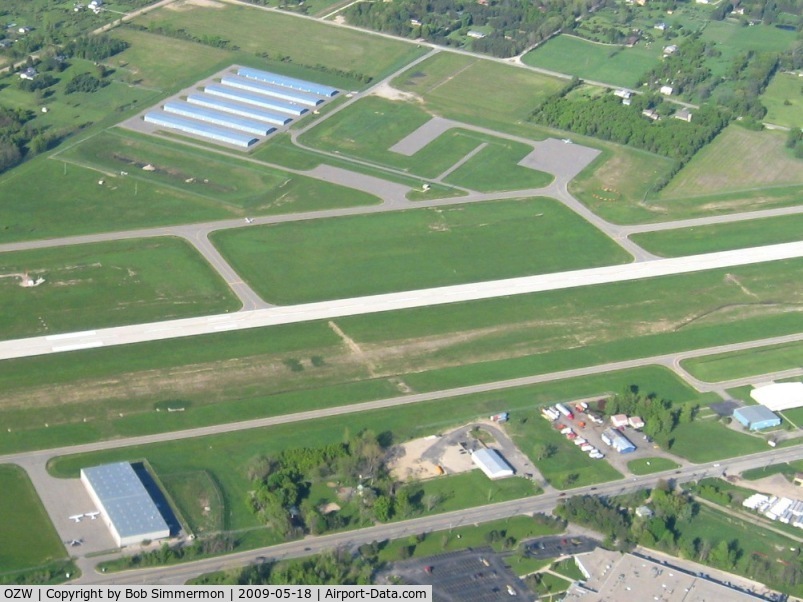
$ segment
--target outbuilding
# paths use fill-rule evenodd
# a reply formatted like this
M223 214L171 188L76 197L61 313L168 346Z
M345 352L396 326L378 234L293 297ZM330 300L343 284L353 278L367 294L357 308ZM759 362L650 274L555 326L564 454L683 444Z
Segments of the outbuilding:
M155 540L169 537L170 529L164 517L132 465L127 462L120 462L81 469L81 480L119 547L140 543L144 540Z
M734 418L751 431L764 429L779 426L782 420L773 412L764 406L759 405L757 406L749 406L736 409L733 413Z
M774 383L754 388L750 394L751 398L772 411L781 411L803 406L803 382L789 382L787 383Z
M617 414L611 416L611 425L615 428L620 428L624 427L628 425L628 418L626 414Z
M641 417L637 416L632 416L628 418L628 424L634 429L641 429L645 427L645 423Z
M509 477L514 475L515 471L499 453L497 450L486 448L472 452L471 457L473 462L492 480Z
M603 442L612 447L620 453L629 453L635 451L636 447L630 440L617 430L611 428L604 431L601 435Z

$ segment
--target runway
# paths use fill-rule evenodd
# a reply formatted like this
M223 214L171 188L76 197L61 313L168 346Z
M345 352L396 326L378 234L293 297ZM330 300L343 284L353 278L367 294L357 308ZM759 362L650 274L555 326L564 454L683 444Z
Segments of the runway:
M0 342L0 360L136 343L303 322L470 301L636 280L803 257L803 241L676 258L650 260L636 263L509 279L385 294L280 307L273 307L223 314L13 340Z

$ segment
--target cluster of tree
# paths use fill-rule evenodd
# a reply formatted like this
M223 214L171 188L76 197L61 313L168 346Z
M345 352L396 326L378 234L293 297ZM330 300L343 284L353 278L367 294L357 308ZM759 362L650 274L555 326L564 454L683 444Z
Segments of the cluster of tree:
M194 581L192 585L368 585L372 583L372 575L380 565L376 559L376 552L366 557L363 551L378 550L376 543L361 546L359 555L354 556L344 549L338 549L302 559L270 563L256 564L232 571L207 575Z
M658 398L655 394L642 394L637 386L633 385L627 388L621 393L614 396L605 402L605 411L606 415L623 414L640 416L645 422L644 432L667 447L671 447L670 435L677 425L683 423L689 423L693 421L699 409L699 404L684 403L680 408L675 408L672 401Z
M750 22L760 21L767 25L778 24L785 24L790 27L803 27L803 2L799 0L738 0L732 0L723 2L712 11L712 18L716 20L722 20L731 13L737 4L744 11L743 22Z
M605 4L607 0L551 0L547 2L530 2L526 0L515 0L482 3L458 0L398 0L393 2L357 3L347 9L344 14L350 24L410 38L422 38L430 42L448 46L463 45L465 38L461 36L453 36L454 31L464 34L472 27L489 26L493 30L486 37L472 41L472 50L500 57L514 56L530 46L546 39L559 30L572 28L578 18Z
M218 534L207 537L199 538L188 544L180 544L170 545L164 542L159 549L146 552L141 552L130 556L126 556L112 562L115 568L121 569L132 568L137 568L166 565L184 561L189 561L205 557L224 554L233 551L237 545L235 539L228 535L222 534Z
M70 94L80 92L90 93L96 91L102 87L108 85L108 81L102 80L88 73L83 73L75 76L67 83L64 90L65 94Z
M563 501L555 510L555 514L566 521L580 524L591 528L604 534L606 546L622 550L630 550L635 543L631 533L632 521L630 515L625 509L605 498L587 495L570 497Z
M25 144L32 138L32 131L25 125L34 115L29 111L18 109L13 109L0 106L0 173L13 167L22 161L25 153Z
M30 570L25 570L18 572L5 572L0 575L0 585L38 585L62 583L65 578L65 574L77 574L77 569L72 560L61 560L50 563L46 566Z
M99 61L119 53L128 48L128 43L124 40L105 35L84 35L70 42L64 46L64 54L72 57L95 61Z
M714 42L703 41L699 32L689 36L677 45L677 50L665 57L650 70L640 77L637 86L646 84L653 89L669 84L673 89L673 94L680 96L690 96L695 93L696 88L706 84L711 85L712 72L706 65L707 59L714 58L721 55Z
M786 147L792 149L796 157L803 159L803 130L800 128L791 128L788 135L786 143Z
M560 94L546 99L530 116L531 120L540 124L632 146L675 159L681 165L688 161L697 151L714 138L729 121L729 116L714 106L702 106L695 114L691 123L675 119L667 119L655 122L641 116L641 111L658 101L648 96L635 98L630 106L623 105L618 97L610 94L595 99L573 98Z
M196 43L208 46L234 51L239 50L239 46L220 36L216 35L205 34L200 36L192 33L184 28L176 28L170 24L160 23L154 21L147 26L131 23L126 23L125 27L148 32L172 38Z
M35 92L40 90L44 90L56 84L59 80L49 73L42 73L31 79L24 79L20 78L17 83L19 89L28 92Z

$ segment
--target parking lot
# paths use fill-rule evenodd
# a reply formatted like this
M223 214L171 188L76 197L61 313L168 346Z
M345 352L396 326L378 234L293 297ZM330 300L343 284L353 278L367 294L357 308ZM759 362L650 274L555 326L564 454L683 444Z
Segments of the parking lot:
M514 595L519 600L534 601L535 596L504 563L501 556L488 547L443 554L426 558L394 563L390 570L389 574L397 577L407 584L414 585L433 585L433 600L448 602L489 602L499 600L507 600Z

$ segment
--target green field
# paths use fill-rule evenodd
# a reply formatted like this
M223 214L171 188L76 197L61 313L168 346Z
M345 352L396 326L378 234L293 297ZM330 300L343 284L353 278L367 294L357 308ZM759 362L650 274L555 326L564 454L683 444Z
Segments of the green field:
M171 6L153 11L136 19L136 23L149 27L165 27L185 30L198 37L219 38L237 45L242 53L258 55L267 51L270 58L287 57L290 63L310 67L318 65L331 70L349 71L378 78L390 73L423 52L417 45L370 35L332 25L241 5L234 6L216 2L213 7L203 7L184 2L176 9ZM328 81L327 75L322 71L318 81ZM315 39L314 45L308 42Z
M729 223L653 232L632 235L631 239L650 252L665 257L674 257L798 241L802 240L803 224L803 213L791 215Z
M631 48L592 42L568 35L559 35L524 56L522 60L525 64L616 86L635 88L640 77L660 61L662 47L660 43L655 43L649 48L641 44Z
M204 437L60 458L50 464L51 471L58 476L73 476L83 466L125 459L146 458L184 513L198 498L199 486L184 485L187 476L204 470L219 489L223 503L226 529L236 530L256 526L256 520L242 501L250 485L245 474L248 461L258 454L274 454L283 449L298 447L308 441L320 445L340 441L346 431L356 433L363 429L370 429L377 433L389 430L395 443L440 432L499 410L501 397L514 418L508 425L516 438L532 433L538 436L552 430L547 422L537 416L538 407L558 399L574 399L619 390L634 383L644 390L652 390L653 385L661 387L660 392L680 402L696 400L699 396L668 371L661 369L641 369L507 390L502 393L490 392L389 409L347 415L268 428L254 429L216 436ZM488 502L514 498L539 492L529 480L513 479L492 483L476 472L433 480L420 484L426 493L440 493L443 501L435 510L442 511ZM603 461L592 460L555 432L555 444L561 450L554 458L537 463L548 479L561 480L565 475L577 473L579 477L571 486L620 478L619 474ZM184 514L193 530L199 529L199 511L191 509ZM325 488L316 485L315 494L322 494ZM523 450L529 453L532 439Z
M488 144L445 178L446 182L473 190L485 192L531 189L547 186L553 179L552 175L516 164L531 151L531 147L511 141L486 137L485 139L477 138Z
M627 254L592 227L556 202L546 199L492 202L283 224L217 232L212 239L240 275L271 302L287 304L465 283L626 262Z
M764 119L766 122L787 127L803 127L803 78L791 73L779 72L773 78L761 98L761 102L767 109L767 114Z
M740 475L746 480L756 480L771 476L775 474L782 474L791 482L795 475L803 469L803 461L796 461L788 463L775 464L745 471Z
M266 415L278 408L313 408L322 403L343 403L399 395L399 381L417 393L550 372L614 361L781 335L798 331L802 279L792 276L800 271L802 261L796 260L652 279L649 286L632 282L337 319L336 324L362 351L356 354L323 322L277 327L0 362L0 381L4 394L2 418L13 430L0 435L0 450L28 449L204 425ZM154 403L181 399L191 405L188 411L168 415L154 412ZM732 281L734 276L752 294L748 295Z
M764 438L746 435L731 429L721 422L708 419L699 418L691 423L677 428L672 434L673 442L670 452L695 463L701 463L765 451L769 448ZM715 446L711 445L712 440L717 442Z
M662 457L652 457L635 460L628 463L628 470L635 475L644 475L673 469L680 467L677 463Z
M299 212L378 203L379 199L367 193L282 171L227 155L217 154L116 128L93 137L56 155L55 159L97 169L102 172L114 174L124 171L128 174L127 179L135 178L139 182L146 182L162 188L164 194L188 194L197 198L198 204L216 204L241 213L245 210L254 215ZM150 164L152 172L141 169Z
M803 342L798 342L742 351L684 360L681 365L694 376L708 382L717 382L765 374L772 372L794 369L803 366Z
M90 244L0 254L0 303L5 308L0 317L0 338L7 339L72 331L233 311L239 309L240 303L224 282L189 244L183 240L163 237ZM41 285L27 288L20 285L26 272L30 279L45 278Z
M660 194L659 203L663 205L672 205L684 199L698 199L693 202L709 212L722 212L745 211L782 205L795 204L799 201L800 185L803 185L803 171L800 160L793 157L790 150L785 148L786 133L778 131L751 131L734 124L729 126L708 145L699 151L694 157L672 180ZM766 189L796 185L796 193L787 198L777 199ZM731 193L731 198L726 197L721 201L705 199L705 195L721 195L725 192ZM749 194L741 196L733 193L749 189ZM758 194L750 189L761 189Z
M0 580L5 574L38 567L43 567L54 561L65 559L67 555L61 541L46 512L30 480L24 470L14 465L0 465L0 506L3 510L3 515L0 521Z
M392 81L393 86L420 98L425 109L441 116L514 134L537 140L545 138L543 131L533 127L525 121L534 108L549 95L557 91L566 83L562 80L489 60L444 52L438 54L418 64Z
M225 527L225 521L223 496L213 477L205 469L193 472L172 474L161 479L163 486L170 489L172 499L176 504L181 514L189 524L193 526L195 536L223 531Z

